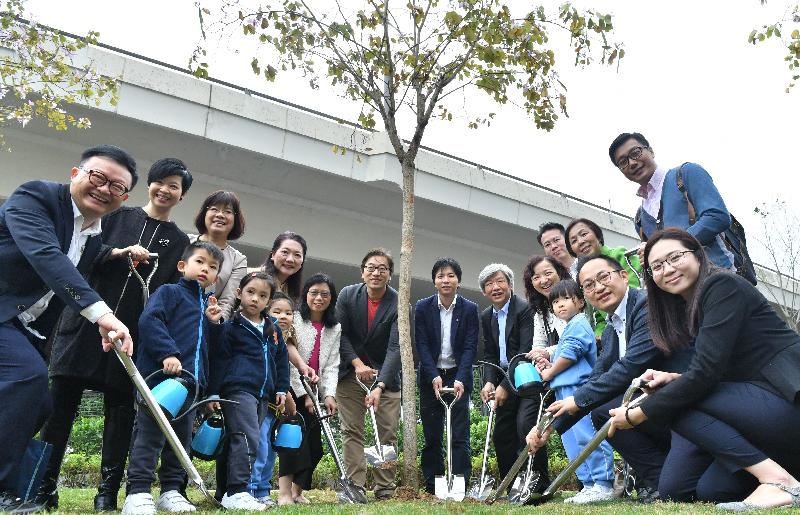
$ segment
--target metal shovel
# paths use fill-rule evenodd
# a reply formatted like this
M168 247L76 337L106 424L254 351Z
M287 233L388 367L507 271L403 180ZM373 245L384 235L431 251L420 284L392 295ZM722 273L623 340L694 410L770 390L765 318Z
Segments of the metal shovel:
M193 482L204 495L216 505L220 505L213 495L205 486L203 480L198 471L193 464L186 450L181 443L172 427L144 379L131 359L122 349L122 344L116 337L116 333L112 331L107 335L113 343L115 352L142 398L144 402L166 439L188 476L189 480Z
M489 411L489 417L483 455L481 475L479 481L473 483L467 496L473 499L480 501L486 500L491 493L494 486L494 478L486 473L489 451L490 442L493 426L494 417L496 412L496 404L494 400L490 400L487 404Z
M446 418L446 431L447 453L446 473L445 476L436 476L434 480L435 494L440 499L446 500L463 501L466 489L464 476L462 474L454 475L452 468L452 442L451 409L456 402L455 391L453 388L441 388L439 391L439 399L445 408ZM452 395L454 400L447 402L442 397L447 394Z
M529 501L537 483L541 478L540 471L533 471L533 454L528 459L527 466L525 472L517 477L509 490L509 502L520 505L524 505ZM545 400L554 390L549 390L545 393L540 395L540 406L536 424L538 428L541 425L546 428L551 422L551 415L543 419L545 413Z
M368 463L374 467L379 467L384 464L397 461L397 452L393 445L382 445L380 441L374 407L370 405L369 410L375 441L375 445L364 449L365 457ZM356 380L358 383L367 394L375 387L376 380L371 387L367 387L356 375Z
M318 393L318 389L310 384L308 380L305 376L301 375L300 378L306 392L312 399L316 416L319 421L336 465L340 475L339 478L334 480L332 486L340 503L345 504L366 504L368 501L364 489L357 485L347 477L328 419L333 415L326 412L322 407L319 401Z

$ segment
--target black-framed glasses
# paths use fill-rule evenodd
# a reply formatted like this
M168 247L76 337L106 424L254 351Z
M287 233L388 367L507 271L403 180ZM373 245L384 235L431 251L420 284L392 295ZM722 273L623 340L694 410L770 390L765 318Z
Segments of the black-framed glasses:
M121 197L128 193L129 190L125 184L120 182L111 180L100 170L82 168L80 169L87 173L89 181L92 185L98 188L101 188L107 184L109 185L109 190L111 194L117 197Z
M581 286L584 292L589 293L594 291L598 283L605 285L609 285L611 281L613 273L618 273L623 271L621 270L615 270L613 271L604 271L600 272L596 275L594 279L590 279L582 283Z
M665 270L665 265L668 264L674 269L682 263L686 254L696 252L693 250L687 250L685 251L677 251L672 253L665 258L661 260L651 263L647 270L648 273L652 276L661 275Z
M621 170L623 170L629 166L631 159L636 160L642 157L643 152L649 148L644 146L636 146L631 149L628 154L620 158L617 162L617 167Z
M377 267L371 264L363 266L363 270L370 274L375 272L376 271L381 275L387 274L389 272L389 268L383 265L377 266Z

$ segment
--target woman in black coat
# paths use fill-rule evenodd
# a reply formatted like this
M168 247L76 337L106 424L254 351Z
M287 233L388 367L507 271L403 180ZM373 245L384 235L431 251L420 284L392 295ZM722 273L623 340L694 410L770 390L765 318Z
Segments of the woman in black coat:
M719 508L737 511L800 504L800 425L800 336L779 317L762 294L742 277L712 267L696 239L683 230L667 229L651 235L644 250L648 296L649 324L654 344L668 354L694 340L695 354L687 370L681 374L649 370L642 377L649 382L650 396L637 408L612 409L613 429L626 429L647 420L669 425L674 432L710 455L711 462L698 473L697 494L701 501L744 500L719 504ZM727 492L727 498L707 498L710 484L719 492ZM690 473L678 464L677 473Z
M54 411L42 430L41 438L53 445L53 452L40 489L39 501L51 507L58 506L57 481L67 442L84 389L103 391L105 416L101 466L101 481L95 501L95 509L99 511L115 510L118 491L125 467L134 419L134 390L130 379L113 352L102 353L96 327L79 314L66 310L60 319L53 334L50 362L51 391L54 403ZM150 293L162 285L178 281L177 264L189 238L169 219L172 208L181 201L191 186L192 177L183 162L173 157L155 161L148 174L148 204L141 208L122 208L102 218L103 250L94 266L89 282L121 320L129 327L134 342L138 341L138 320L143 308L143 293L141 283L129 273L128 254L140 261L136 270L146 279L155 263L145 261L148 253L158 253L158 267L150 283Z

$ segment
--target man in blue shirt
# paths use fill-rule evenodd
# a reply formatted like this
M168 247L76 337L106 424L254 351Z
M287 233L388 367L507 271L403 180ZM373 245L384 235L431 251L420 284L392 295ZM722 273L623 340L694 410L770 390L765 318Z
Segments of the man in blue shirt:
M637 195L643 199L635 220L636 230L644 241L659 228L677 227L685 230L697 238L704 247L709 259L719 267L730 269L734 265L733 255L722 241L721 234L731 226L731 217L720 194L707 171L698 164L690 163L668 170L657 166L654 152L646 138L639 132L619 134L609 146L609 158L628 180L639 184ZM679 169L686 193L694 208L694 221L690 215L688 203L678 184ZM640 250L640 260L642 260L643 244Z

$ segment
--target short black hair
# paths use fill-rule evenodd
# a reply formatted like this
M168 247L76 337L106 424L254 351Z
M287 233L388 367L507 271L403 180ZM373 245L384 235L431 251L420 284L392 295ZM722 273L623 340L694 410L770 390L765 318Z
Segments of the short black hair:
M384 257L388 260L389 274L392 275L393 273L393 259L389 250L380 247L369 250L363 258L361 264L361 269L363 270L369 258L376 256Z
M447 257L440 258L434 263L431 274L432 280L435 283L435 278L439 270L448 267L452 268L459 282L461 281L462 275L462 270L458 262L453 258Z
M650 145L648 141L642 134L637 132L629 133L625 132L620 134L614 139L609 148L609 156L614 166L618 166L615 160L615 155L618 149L626 142L630 139L635 139L638 143L646 148L650 148Z
M556 222L548 222L541 225L538 230L537 240L540 246L542 245L542 234L547 231L556 230L560 231L566 241L566 231L565 227L561 224Z
M186 261L199 250L206 250L211 256L211 257L217 261L219 266L221 267L224 261L224 254L217 246L212 243L204 241L198 239L194 242L190 243L184 250L181 257L181 261Z
M581 288L576 281L569 279L564 279L553 285L549 294L548 300L551 305L557 300L561 298L575 298L585 302Z
M335 285L331 277L323 273L316 273L310 277L304 284L302 291L299 312L303 320L310 320L310 316L311 312L308 303L307 296L311 287L317 284L325 284L329 287L330 293L330 303L323 315L322 321L324 326L328 328L332 328L338 323L336 315L336 303L338 295Z
M613 271L617 271L624 270L623 266L615 259L609 256L604 255L600 254L600 255L585 257L586 256L578 257L575 277L578 278L580 277L580 273L584 265L590 261L594 260L599 259L606 261L611 267Z
M581 223L585 224L595 235L601 245L604 245L604 237L602 229L594 222L585 218L579 218L571 221L566 228L565 237L565 242L566 248L570 255L577 258L577 255L572 248L570 242L569 234L573 227L578 224Z
M176 158L162 158L153 163L148 173L147 182L149 186L153 181L158 181L171 176L180 176L182 184L182 194L186 194L189 190L193 182L193 178L191 174L188 170L184 162Z
M241 209L239 198L234 192L220 190L210 194L204 201L195 219L195 226L200 234L206 234L208 231L205 222L206 211L211 207L217 205L230 206L234 213L234 224L228 236L227 240L235 240L243 235L245 228L245 219Z
M133 190L138 180L137 167L136 162L132 156L126 151L114 145L99 145L85 150L81 155L80 166L83 166L86 161L93 157L102 157L110 159L128 170L132 178L130 190Z

